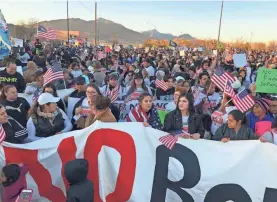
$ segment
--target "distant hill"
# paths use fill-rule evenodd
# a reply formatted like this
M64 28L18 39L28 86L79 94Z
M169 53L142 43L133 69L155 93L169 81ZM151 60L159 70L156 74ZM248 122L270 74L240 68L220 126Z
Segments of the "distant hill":
M161 33L156 30L151 30L141 33L127 28L122 25L106 19L102 18L98 18L97 21L98 31L97 36L99 37L99 41L112 42L114 39L120 43L142 43L146 40L150 38L165 39L170 40L178 37L171 34L167 34ZM94 20L88 21L77 18L70 18L69 21L69 29L72 31L80 31L81 37L87 38L90 40L94 40ZM58 30L67 30L67 19L56 19L58 20L44 21L38 23L44 26L54 28ZM12 34L16 33L15 35L19 38L24 38L24 31L21 27L17 25L9 24L9 29ZM189 35L189 34L185 34L181 37L189 40L194 38Z
M151 30L141 32L142 34L148 38L153 38L161 40L161 39L166 40L171 40L177 38L182 38L186 40L192 40L195 38L188 34L185 34L178 36L173 35L169 33L161 33L159 32L155 29Z

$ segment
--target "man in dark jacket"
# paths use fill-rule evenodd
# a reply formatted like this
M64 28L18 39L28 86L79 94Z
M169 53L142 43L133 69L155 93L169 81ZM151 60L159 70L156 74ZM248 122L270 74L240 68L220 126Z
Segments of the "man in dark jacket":
M2 83L6 85L14 85L19 93L23 93L23 90L24 92L26 86L24 80L24 79L22 75L16 71L17 69L15 61L9 58L6 64L6 69L1 71L0 72L0 83Z
M67 202L93 202L94 200L94 196L93 183L87 178L88 170L88 161L84 159L78 159L68 162L65 166L64 173L66 178L70 185L69 189L67 191Z

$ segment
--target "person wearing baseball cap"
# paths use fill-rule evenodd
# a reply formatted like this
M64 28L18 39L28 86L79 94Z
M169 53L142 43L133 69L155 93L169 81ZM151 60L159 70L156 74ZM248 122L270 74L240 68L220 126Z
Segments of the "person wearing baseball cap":
M27 123L28 139L29 142L37 140L59 134L71 131L72 125L70 121L65 112L57 107L57 103L60 99L59 97L55 97L49 93L42 93L39 97L37 102L32 108L30 113L30 117Z
M64 99L67 105L68 99L68 97L77 98L81 98L86 96L86 82L84 77L82 76L80 76L76 78L75 77L74 81L76 85L75 88L76 90L71 93L70 95L65 97Z
M258 122L265 121L269 121L273 123L274 122L274 118L269 115L269 113L268 113L271 101L267 99L263 98L259 98L261 99L256 100L253 108L253 111L247 115L248 120L248 124L249 128L251 128L254 133L256 128L256 123Z
M111 98L112 103L119 99L121 100L122 98L123 89L120 84L119 81L119 73L117 72L111 72L107 77L107 84L100 88L100 91L102 95L107 96Z

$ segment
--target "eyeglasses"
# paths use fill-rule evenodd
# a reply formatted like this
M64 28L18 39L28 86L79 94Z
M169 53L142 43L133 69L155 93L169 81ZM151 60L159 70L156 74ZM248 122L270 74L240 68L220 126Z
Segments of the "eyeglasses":
M87 94L96 94L98 93L94 91L88 92L90 91L86 91Z

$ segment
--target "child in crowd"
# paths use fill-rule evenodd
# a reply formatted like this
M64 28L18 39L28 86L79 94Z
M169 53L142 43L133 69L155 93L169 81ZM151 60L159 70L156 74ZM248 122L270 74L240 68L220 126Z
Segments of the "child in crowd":
M78 159L68 162L65 166L64 173L67 180L70 185L69 189L67 191L67 201L65 202L93 202L94 200L94 193L93 184L87 177L89 168L88 167L88 161L84 159Z
M26 189L25 180L25 176L28 171L28 167L26 165L20 164L11 164L4 166L1 173L0 180L1 181L4 188L4 202L15 202L17 198L20 194L23 189Z

